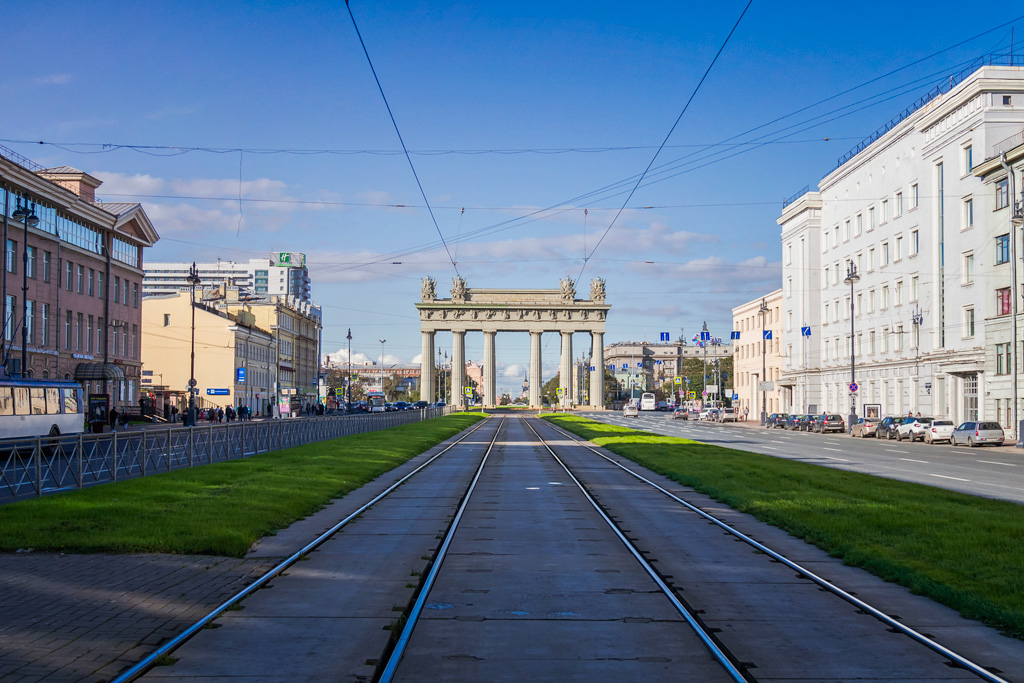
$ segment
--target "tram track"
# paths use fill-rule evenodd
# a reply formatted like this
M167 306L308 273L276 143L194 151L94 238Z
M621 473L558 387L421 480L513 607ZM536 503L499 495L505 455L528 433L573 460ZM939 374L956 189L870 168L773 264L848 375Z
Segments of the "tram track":
M1008 679L1003 678L968 658L946 647L934 639L908 626L809 569L738 530L726 522L678 496L642 474L589 444L575 435L555 425L545 422L547 426L560 436L573 442L679 505L775 561L782 564L830 594L846 602L885 625L891 631L900 633L916 643L948 659L956 666L989 683L1009 683Z

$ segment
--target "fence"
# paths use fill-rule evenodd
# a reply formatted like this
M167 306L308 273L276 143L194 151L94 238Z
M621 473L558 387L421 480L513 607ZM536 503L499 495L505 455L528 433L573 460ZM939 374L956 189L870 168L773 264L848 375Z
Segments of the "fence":
M0 440L0 503L88 486L229 460L430 419L451 412L451 407L378 414L331 416L229 423L194 427L168 426L111 434L82 434L51 438Z

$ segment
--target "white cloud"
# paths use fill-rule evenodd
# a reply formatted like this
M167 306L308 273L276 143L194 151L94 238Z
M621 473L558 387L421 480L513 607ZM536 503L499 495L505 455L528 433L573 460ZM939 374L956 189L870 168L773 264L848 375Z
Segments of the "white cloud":
M64 85L68 83L72 80L72 76L70 74L63 73L59 74L52 74L36 78L34 83L41 85Z

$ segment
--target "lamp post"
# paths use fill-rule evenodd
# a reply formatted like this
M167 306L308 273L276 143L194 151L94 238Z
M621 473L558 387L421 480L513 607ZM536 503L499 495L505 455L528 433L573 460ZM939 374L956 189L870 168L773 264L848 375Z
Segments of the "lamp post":
M383 395L384 393L384 345L387 339L381 339L378 341L382 344L381 359L380 371L381 385L381 391ZM386 403L386 395L383 396Z
M12 215L12 217L22 222L24 227L23 262L22 310L23 314L22 329L21 369L19 375L24 378L26 372L27 364L28 324L27 318L28 288L28 247L29 227L35 228L39 222L39 217L34 213L35 204L26 202L27 206L23 206L19 197L18 207Z
M351 330L349 327L348 329L346 338L348 342L348 358L347 363L348 365L346 381L346 392L347 396L346 401L346 411L350 410L351 402L351 392L352 372L351 368L352 364L351 357L351 343L352 337Z
M766 336L765 317L770 311L766 304L766 300L764 297L759 312L762 322L762 338L761 342L762 352L762 372L760 377L761 391L762 395L760 417L760 423L762 426L766 425L767 415L766 406Z
M854 286L860 279L855 263L851 260L848 265L848 270L846 278L844 280L844 284L849 284L851 293L850 302L851 335L850 346L851 368L850 391L850 411L848 427L851 430L857 416L856 409L855 359L855 313Z
M187 426L194 427L197 423L197 418L195 402L196 381L195 376L195 288L201 281L198 274L198 269L194 261L186 279L191 288L191 346L188 415L188 419Z

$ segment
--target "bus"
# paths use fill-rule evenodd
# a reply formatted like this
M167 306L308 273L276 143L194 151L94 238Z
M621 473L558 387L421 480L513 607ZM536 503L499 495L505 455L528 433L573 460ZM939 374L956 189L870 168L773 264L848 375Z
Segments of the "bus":
M0 383L0 439L24 437L49 436L82 433L85 429L85 412L86 408L81 385L72 381L1 378Z
M378 412L386 412L385 399L385 394L381 391L369 391L367 394L367 401L369 405L369 412L373 413Z
M640 400L640 411L655 411L657 406L656 397L654 393L643 393Z

